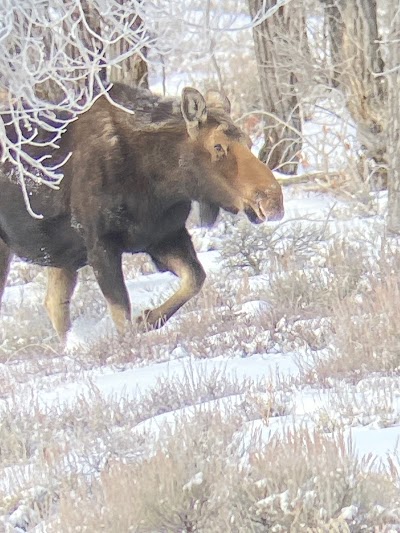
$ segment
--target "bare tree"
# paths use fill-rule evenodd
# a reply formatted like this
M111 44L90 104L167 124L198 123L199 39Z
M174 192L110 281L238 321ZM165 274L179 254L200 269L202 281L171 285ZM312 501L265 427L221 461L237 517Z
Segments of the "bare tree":
M362 148L364 160L374 163L367 168L369 180L375 173L383 184L387 184L389 196L387 225L390 231L400 233L400 101L399 93L400 83L400 7L397 0L389 0L384 2L380 0L322 0L325 7L330 40L333 72L333 84L342 90L346 98L346 104L357 127L357 138Z
M340 88L345 95L347 107L357 127L357 137L363 151L364 157L372 160L382 168L386 167L387 163L386 138L387 110L387 99L386 80L382 74L384 70L384 64L381 51L378 25L377 0L322 0L325 7L325 15L329 32L329 37L332 67L332 84Z
M292 175L297 169L298 155L302 145L302 127L299 100L299 83L304 74L304 61L301 56L307 55L308 47L305 29L305 16L302 3L296 1L287 6L281 6L274 0L248 0L250 14L255 20L266 4L269 9L277 8L275 13L253 28L254 39L263 104L263 109L265 113L265 144L260 153L260 158L266 162L270 167Z
M130 54L130 44L126 39L121 39L111 47L109 58L111 65L109 69L108 77L111 82L120 82L143 87L148 88L148 65L146 60L148 50L147 46L143 46L137 49L136 53ZM142 18L136 12L128 15L130 27L133 33L138 32L143 38L145 30L144 24ZM125 0L116 0L122 5L127 1ZM124 58L119 61L114 60L119 58ZM139 0L142 5L143 0Z
M389 192L388 213L388 229L393 232L400 233L400 7L397 0L390 0L388 7L388 24L389 30L387 39L384 43L387 59L387 68L386 75L388 86L388 118L389 116L387 141L388 149L388 188Z
M64 161L53 163L45 156L33 157L28 147L37 146L53 146L67 124L76 114L86 110L100 94L106 93L107 81L106 69L112 69L135 54L140 54L149 41L142 20L142 2L138 0L121 1L83 0L55 0L40 2L33 0L22 0L16 4L11 0L4 0L0 12L0 140L1 160L12 164L23 191L27 206L32 215L36 216L30 209L26 183L27 179L57 188L62 176L60 169ZM12 125L13 135L6 135L7 126ZM46 135L39 135L40 131L47 131Z

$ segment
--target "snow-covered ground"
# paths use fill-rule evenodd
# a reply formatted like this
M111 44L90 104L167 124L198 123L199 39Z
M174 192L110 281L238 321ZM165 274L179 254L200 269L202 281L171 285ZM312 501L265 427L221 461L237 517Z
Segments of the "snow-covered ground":
M288 431L317 433L334 438L340 433L350 455L358 457L365 470L399 477L400 388L395 370L382 372L363 370L357 380L353 369L339 374L332 363L332 376L312 379L314 365L338 351L330 336L320 343L326 317L313 315L300 304L297 317L289 308L279 316L268 296L271 292L271 279L278 280L283 272L268 272L274 260L289 252L284 240L308 228L323 228L325 237L307 237L310 254L303 245L298 249L302 259L301 272L329 280L329 263L324 255L330 243L346 242L352 236L368 257L375 255L373 245L383 238L383 220L380 214L367 217L347 216L350 207L328 194L306 193L302 189L286 187L286 214L283 222L264 229L226 217L213 230L192 229L193 237L209 279L203 296L184 307L161 331L144 334L133 333L121 342L114 334L112 324L102 303L92 309L92 300L102 300L91 278L81 280L73 307L73 326L64 349L54 338L41 306L45 288L43 272L37 268L27 281L26 267L15 261L5 293L0 328L2 334L0 380L2 424L1 439L10 438L0 455L0 494L5 499L0 513L8 531L33 531L36 524L44 528L58 512L58 499L50 508L50 518L38 518L34 495L28 491L43 490L63 481L45 475L47 450L63 450L63 477L72 470L94 480L105 467L110 456L127 463L135 456L150 457L167 433L171 435L182 420L187 424L201 412L219 413L228 418L235 412L242 415L240 431L245 442L255 434L261 436L261 447L280 434L283 440ZM104 411L121 406L121 417L125 406L127 419L124 423L115 415L114 426L106 427L109 434L126 431L136 443L119 449L112 437L106 439L88 424L80 442L78 437L68 437L68 427L40 428L44 420L69 420L68 425L99 408ZM261 240L280 228L282 236L273 242L274 250L266 250L261 274L227 265L230 248L247 231ZM128 270L127 282L135 314L163 299L177 281L169 274L152 273L131 275ZM282 291L290 290L290 276L296 276L292 261L297 261L294 246L287 279L283 278ZM382 209L383 198L373 197L376 213ZM149 405L149 412L131 413L141 405ZM356 516L343 504L343 516ZM305 341L310 334L318 346ZM368 271L359 274L368 281Z

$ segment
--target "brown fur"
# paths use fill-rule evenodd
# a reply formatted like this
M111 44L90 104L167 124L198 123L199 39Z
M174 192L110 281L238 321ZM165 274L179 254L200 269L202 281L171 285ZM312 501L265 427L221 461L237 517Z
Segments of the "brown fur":
M33 219L25 209L20 188L11 165L5 162L0 173L0 300L4 289L10 255L14 253L27 260L50 267L46 306L54 327L63 338L70 327L69 304L76 282L76 271L86 264L91 264L118 330L123 332L130 319L130 304L121 268L122 253L148 252L159 269L171 271L181 278L181 286L175 294L159 307L145 313L145 327L159 327L200 289L205 277L185 225L193 199L209 207L210 218L215 218L220 207L234 213L244 210L252 222L280 219L284 214L281 188L268 168L251 153L246 137L228 116L229 101L222 98L219 105L214 91L210 106L197 90L184 88L181 101L162 99L143 89L133 89L123 85L115 85L111 91L112 99L136 113L131 114L112 104L104 97L98 99L89 110L69 125L52 154L50 164L62 161L69 152L73 153L63 167L64 177L59 191L52 191L27 179L32 209L44 215L42 220ZM29 145L30 156L41 157L43 150ZM11 138L15 132L9 127L8 133Z

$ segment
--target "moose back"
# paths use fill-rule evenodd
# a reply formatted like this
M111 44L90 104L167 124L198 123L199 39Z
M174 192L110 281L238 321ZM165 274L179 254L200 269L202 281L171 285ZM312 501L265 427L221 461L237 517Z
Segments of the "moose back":
M60 190L54 191L25 177L32 209L44 217L36 220L26 210L20 186L10 163L4 163L0 169L0 301L5 287L11 256L15 254L27 261L50 267L45 305L55 330L64 339L70 327L69 305L77 280L77 270L87 264L91 265L116 327L120 332L124 331L131 319L130 303L122 272L121 261L123 253L147 252L160 270L170 271L179 277L181 282L179 289L159 307L147 311L141 319L146 327L159 327L200 290L205 278L205 273L197 257L185 224L193 199L204 205L213 222L220 208L235 213L244 211L252 223L281 219L284 213L282 191L270 170L251 153L247 136L231 121L229 100L215 91L208 92L204 98L197 90L188 87L183 89L181 100L160 98L149 91L116 84L111 89L109 97L101 96L90 109L71 122L58 142L58 149L48 154L57 161L71 154L64 164ZM32 148L35 158L43 156Z

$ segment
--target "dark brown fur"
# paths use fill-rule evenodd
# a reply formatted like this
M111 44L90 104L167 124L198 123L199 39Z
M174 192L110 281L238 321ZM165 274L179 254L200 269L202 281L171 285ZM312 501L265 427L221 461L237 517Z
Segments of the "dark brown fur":
M70 326L69 304L76 282L76 270L87 264L91 265L118 329L123 331L130 319L130 304L121 269L121 257L123 253L147 252L161 270L170 270L182 279L181 287L170 299L158 308L146 313L147 326L158 327L201 288L205 277L185 225L193 199L210 206L211 217L215 218L219 207L234 212L244 210L253 222L283 217L283 206L281 189L269 169L250 153L244 134L232 122L227 111L227 101L210 98L209 105L195 89L184 88L181 102L160 98L145 90L116 85L111 91L112 99L136 113L132 115L113 105L104 97L99 98L88 111L70 124L59 142L59 149L54 152L51 165L73 152L63 168L64 177L58 192L27 179L32 209L44 215L42 220L33 219L25 208L19 184L9 163L4 163L0 175L0 299L3 291L11 255L15 254L28 261L51 267L45 304L54 326L61 338L65 336ZM30 147L31 154L36 157L42 154L34 147Z

